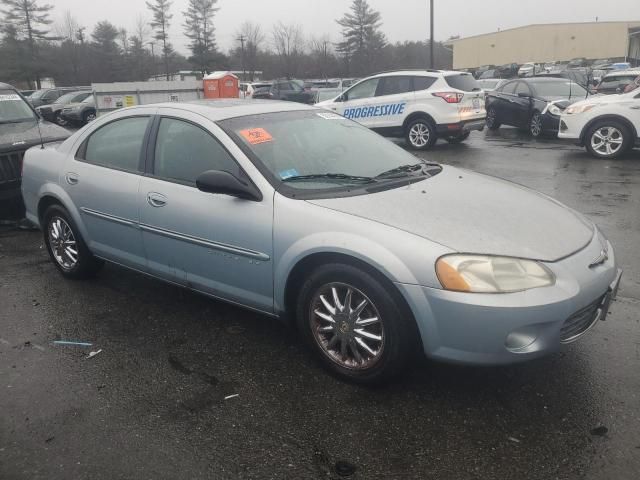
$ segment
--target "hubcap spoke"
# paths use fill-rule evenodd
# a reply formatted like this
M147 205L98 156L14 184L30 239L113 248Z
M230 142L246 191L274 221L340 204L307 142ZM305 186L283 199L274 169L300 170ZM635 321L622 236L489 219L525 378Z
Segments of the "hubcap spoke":
M63 269L68 270L72 269L77 263L79 258L79 254L75 238L72 229L65 220L59 217L55 217L49 222L48 233L49 243L52 255L55 260Z
M371 368L380 358L384 349L385 339L384 323L376 307L362 291L350 285L342 283L329 283L319 288L312 298L310 319L313 335L322 352L334 362L344 368L351 369L364 369Z

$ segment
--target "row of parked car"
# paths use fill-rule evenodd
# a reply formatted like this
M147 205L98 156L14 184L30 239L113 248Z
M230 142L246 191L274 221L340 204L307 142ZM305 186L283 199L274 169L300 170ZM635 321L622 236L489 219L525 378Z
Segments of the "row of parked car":
M283 79L265 82L260 82L240 83L241 96L244 98L263 99L269 99L293 101L312 104L330 99L340 94L346 89L357 83L359 79L353 78L317 79L304 81L293 79Z
M96 119L96 114L95 103L90 86L73 86L71 87L59 87L30 91L23 91L21 92L41 117L48 121L53 122L61 126L66 126L70 125L81 126Z

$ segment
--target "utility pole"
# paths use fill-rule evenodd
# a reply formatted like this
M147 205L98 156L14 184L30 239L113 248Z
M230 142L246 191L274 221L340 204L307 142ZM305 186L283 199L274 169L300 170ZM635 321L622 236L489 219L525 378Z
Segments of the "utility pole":
M84 46L84 38L85 40L84 33L85 27L79 27L78 30L77 34L77 38L82 46L83 44Z
M244 44L246 39L244 35L242 33L238 38L237 40L241 43L241 53L242 75L242 82L246 81L245 62L245 53Z
M430 44L429 42L430 50L430 68L433 69L434 67L434 0L430 0Z
M152 76L155 77L156 73L156 63L154 50L155 42L153 41L151 41L147 43L149 44L151 48L152 62Z

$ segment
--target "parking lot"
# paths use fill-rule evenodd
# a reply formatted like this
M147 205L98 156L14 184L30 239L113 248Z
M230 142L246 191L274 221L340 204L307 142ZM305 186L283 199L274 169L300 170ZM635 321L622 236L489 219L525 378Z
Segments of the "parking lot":
M263 317L110 265L92 282L64 281L49 260L40 233L0 226L0 405L0 479L20 479L300 478L566 479L635 479L640 469L640 256L640 154L637 150L616 161L591 159L582 149L554 140L533 141L513 128L496 132L473 132L468 142L460 145L439 144L421 157L501 177L546 193L596 221L614 245L624 277L610 316L587 336L550 357L525 364L498 368L469 368L425 362L390 386L374 389L344 383L327 374L301 344L294 329ZM52 345L54 339L92 342L92 348ZM102 352L88 359L89 350Z

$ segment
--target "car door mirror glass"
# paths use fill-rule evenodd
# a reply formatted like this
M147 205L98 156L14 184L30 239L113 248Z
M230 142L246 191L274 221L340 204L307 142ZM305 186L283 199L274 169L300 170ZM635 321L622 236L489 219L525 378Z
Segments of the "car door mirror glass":
M208 193L227 195L243 199L254 201L260 201L262 196L258 189L249 182L242 180L228 172L217 170L210 170L200 174L196 180L196 185L199 190Z

